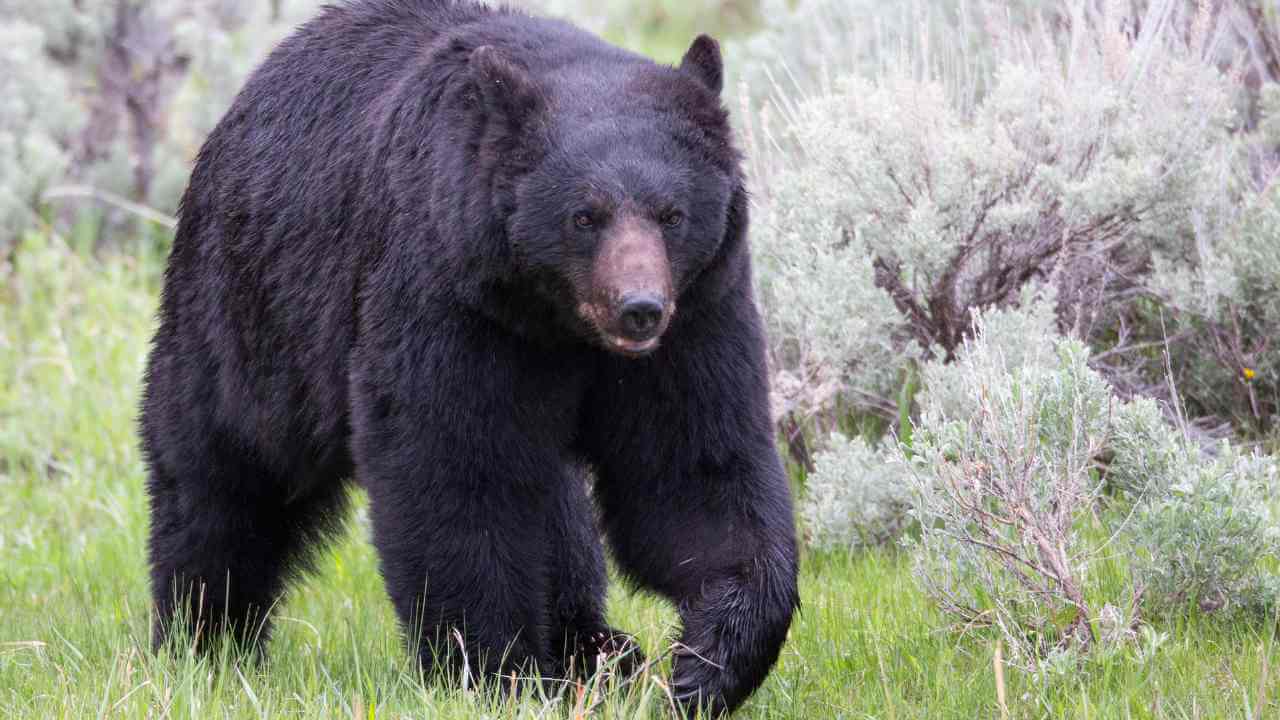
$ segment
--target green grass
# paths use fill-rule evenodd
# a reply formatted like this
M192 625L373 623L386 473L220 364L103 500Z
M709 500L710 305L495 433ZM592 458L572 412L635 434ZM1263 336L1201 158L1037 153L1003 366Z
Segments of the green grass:
M664 665L628 687L571 689L557 696L526 695L517 702L420 679L410 662L379 579L363 510L353 513L346 537L320 555L318 571L296 586L279 609L279 626L262 662L224 654L203 658L186 653L158 656L150 653L145 554L146 514L134 422L139 376L155 309L158 259L94 261L47 237L31 236L0 272L0 717L359 717L505 718L663 716L666 710ZM803 605L778 668L741 714L753 718L999 718L992 636L954 633L913 585L907 557L892 551L806 557L803 564ZM1035 677L1010 669L1004 671L1009 718L1264 718L1279 714L1280 649L1274 624L1202 616L1154 624L1145 637ZM616 587L610 599L611 621L638 634L651 657L660 656L675 627L672 609L654 597Z

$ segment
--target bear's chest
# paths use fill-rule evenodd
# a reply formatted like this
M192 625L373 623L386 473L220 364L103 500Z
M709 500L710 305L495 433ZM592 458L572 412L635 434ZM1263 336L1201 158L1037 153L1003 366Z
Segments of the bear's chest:
M576 437L585 397L594 375L594 366L587 352L546 353L530 349L519 356L511 387L510 406L513 412L513 418L526 432L559 449L569 449Z

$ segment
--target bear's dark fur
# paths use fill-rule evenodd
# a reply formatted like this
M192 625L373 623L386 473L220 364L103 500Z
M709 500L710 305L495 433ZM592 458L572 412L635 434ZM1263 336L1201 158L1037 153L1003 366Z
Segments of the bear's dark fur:
M731 711L760 684L776 659L797 603L793 508L770 426L762 328L752 296L743 177L721 100L721 60L715 41L699 37L678 68L660 66L560 22L448 0L348 0L299 29L257 70L203 147L193 170L165 279L159 326L147 369L141 428L149 471L152 582L161 641L176 619L197 623L201 631L260 635L289 575L339 522L349 478L367 487L382 575L405 628L421 633L423 662L432 663L434 642L460 633L472 669L493 673L532 668L553 676L570 671L570 655L593 657L629 644L604 622L605 571L593 506L621 571L677 604L683 623L672 688L680 701Z

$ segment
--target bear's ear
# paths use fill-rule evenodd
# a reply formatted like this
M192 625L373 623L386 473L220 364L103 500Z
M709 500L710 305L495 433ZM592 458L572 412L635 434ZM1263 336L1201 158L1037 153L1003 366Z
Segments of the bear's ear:
M500 114L518 126L541 106L541 96L537 87L525 69L509 61L502 52L489 45L474 48L469 57L469 66L474 79L478 86L485 106L492 113Z
M723 82L723 66L719 43L705 33L697 37L685 54L679 67L680 71L690 74L697 79L715 94L719 95L722 90Z

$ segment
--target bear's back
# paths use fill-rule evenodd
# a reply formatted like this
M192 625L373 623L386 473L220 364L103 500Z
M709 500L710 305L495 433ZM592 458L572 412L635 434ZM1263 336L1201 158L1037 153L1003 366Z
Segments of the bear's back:
M360 268L367 255L376 250L393 204L378 177L390 165L384 157L387 116L407 94L438 97L443 83L429 81L465 70L471 49L485 44L498 47L554 89L560 78L578 77L591 68L653 64L564 23L472 3L437 0L353 0L327 8L279 45L250 78L199 153L183 202L163 293L155 373L179 373L193 394L216 398L217 414L245 419L243 425L279 429L282 436L315 439L292 448L262 449L281 467L299 466L345 432L348 351L355 345ZM293 405L271 405L266 399L292 397Z
M269 245L310 241L294 236L303 230L338 240L366 202L381 200L380 189L367 187L377 148L406 92L438 96L444 79L464 68L471 49L486 44L499 49L541 80L547 94L581 113L616 92L617 81L637 68L654 66L649 59L615 47L565 22L530 16L516 10L448 0L353 0L327 8L279 45L249 79L200 151L182 207L182 217L198 216L178 230L178 244L197 234L227 245L233 261L258 262L275 254ZM190 232L212 220L220 223L216 233Z

